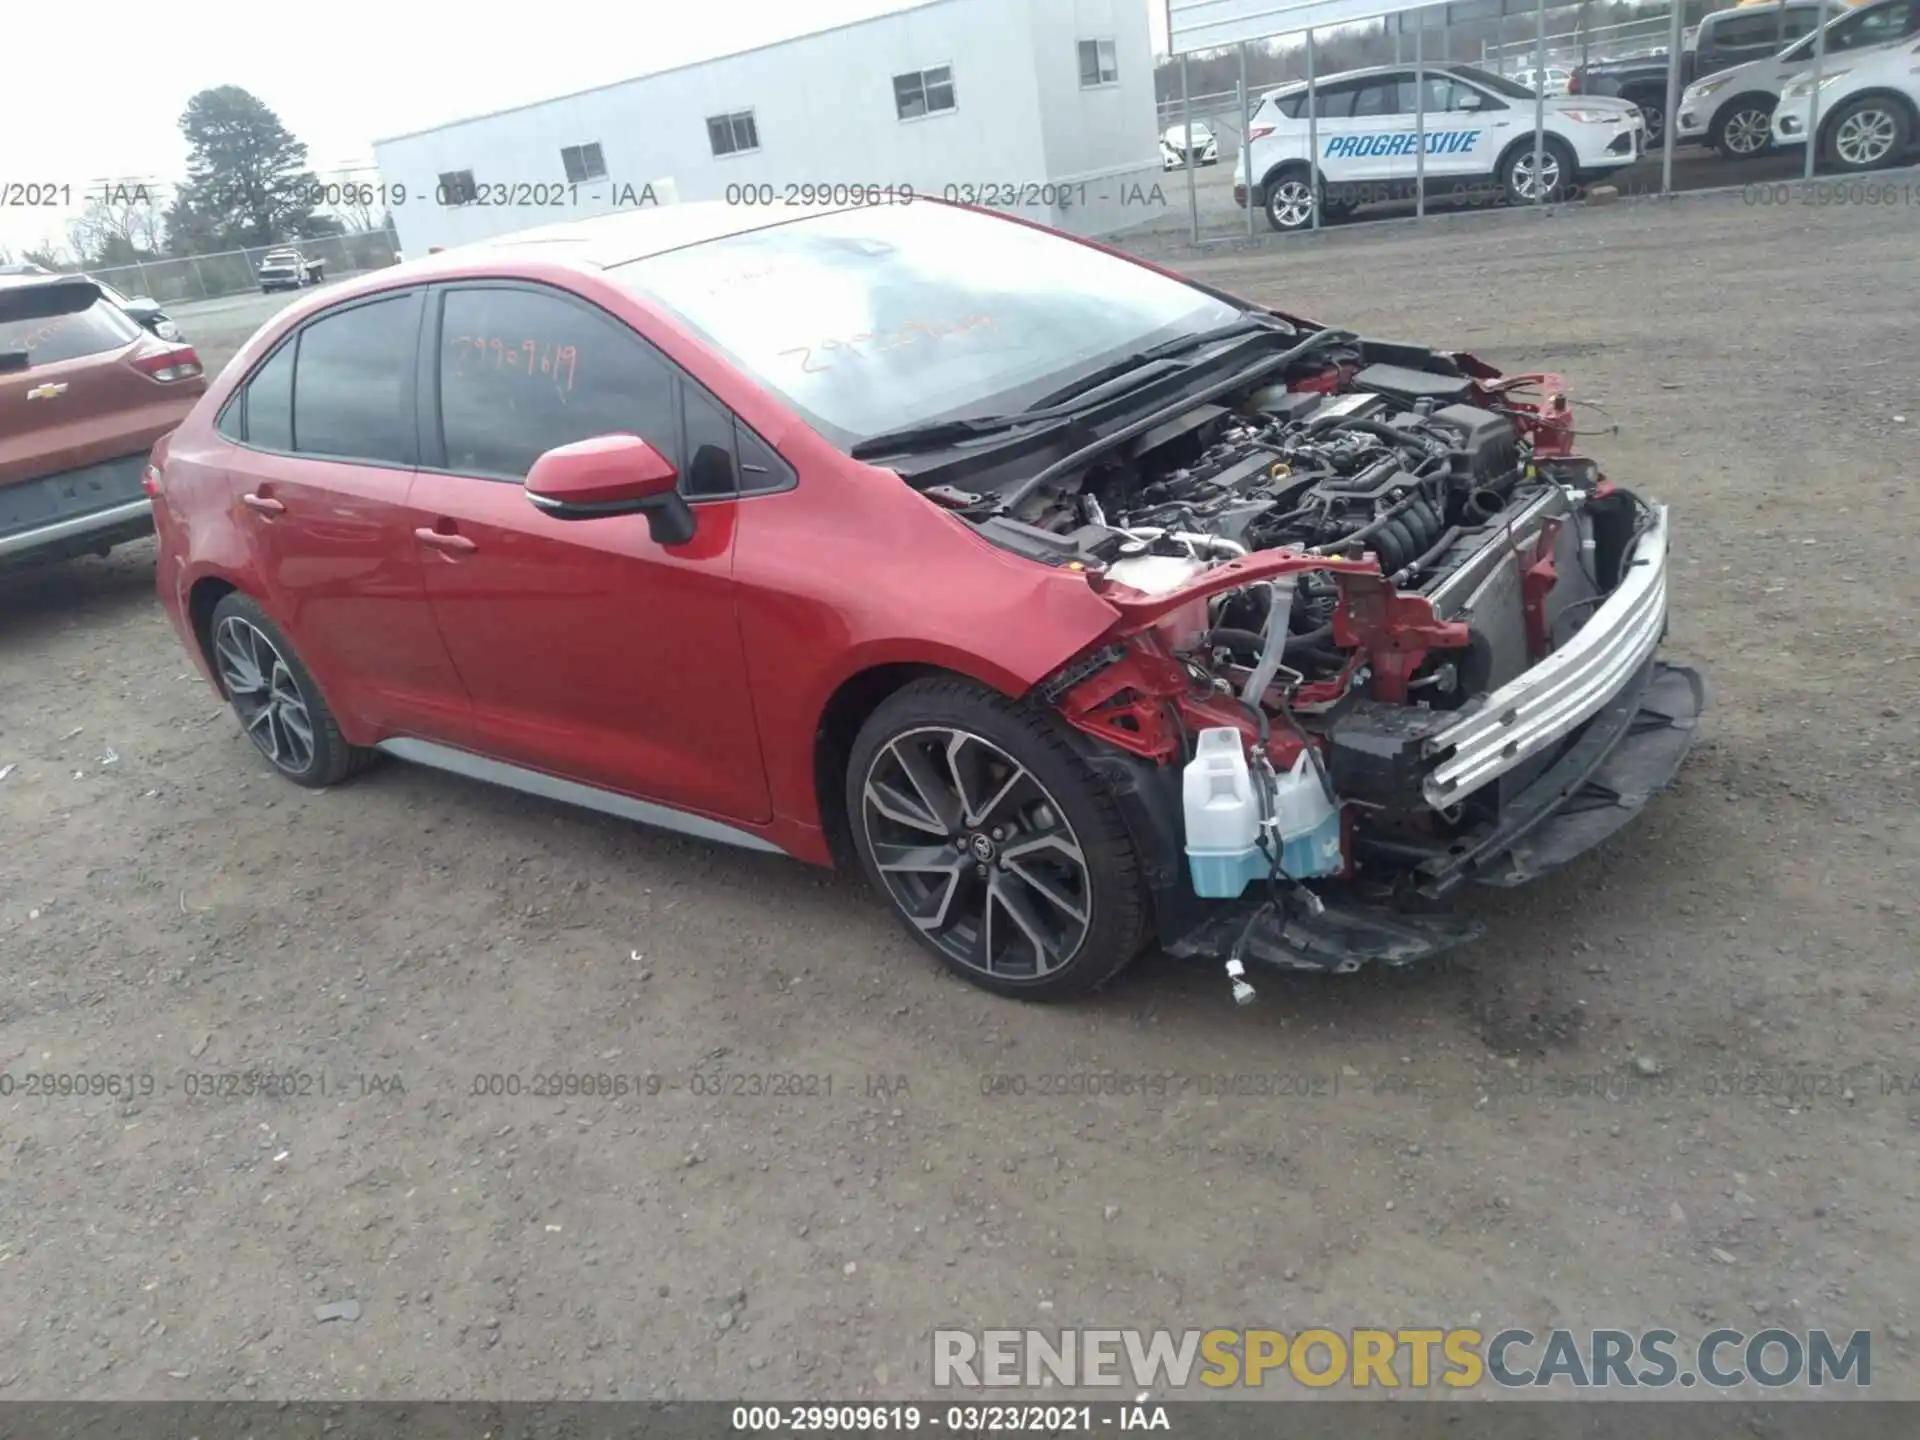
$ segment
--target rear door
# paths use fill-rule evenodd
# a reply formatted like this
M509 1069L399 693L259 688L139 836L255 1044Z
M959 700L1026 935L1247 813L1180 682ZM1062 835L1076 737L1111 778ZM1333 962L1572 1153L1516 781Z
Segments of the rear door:
M133 363L176 348L152 338L84 279L0 280L0 536L142 499L138 476L151 445L180 422L204 388L195 360L192 374L166 381L138 370Z
M407 505L417 449L415 378L423 296L417 291L371 296L321 313L284 340L254 371L219 416L218 428L233 444L227 457L237 524L246 536L267 592L267 608L289 635L332 704L375 730L457 743L467 740L468 700L445 653L426 595L414 532L423 522Z

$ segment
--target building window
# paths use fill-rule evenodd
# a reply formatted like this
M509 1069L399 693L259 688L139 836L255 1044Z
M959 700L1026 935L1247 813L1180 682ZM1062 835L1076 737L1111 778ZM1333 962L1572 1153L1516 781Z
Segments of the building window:
M730 114L710 117L706 121L713 155L717 157L758 150L759 144L753 110L746 110Z
M477 200L477 189L472 170L467 170L439 173L435 202L446 207L471 204Z
M1081 88L1092 88L1118 82L1114 40L1081 40L1078 45Z
M955 109L956 102L951 66L947 65L920 71L897 75L892 79L898 116L902 120L918 118Z
M607 174L601 147L597 142L563 148L561 154L567 181L574 183L605 179Z

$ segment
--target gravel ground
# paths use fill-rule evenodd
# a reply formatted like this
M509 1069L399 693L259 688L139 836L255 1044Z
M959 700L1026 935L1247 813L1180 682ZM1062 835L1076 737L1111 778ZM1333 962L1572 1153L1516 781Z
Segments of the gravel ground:
M272 780L181 653L154 600L150 546L0 582L0 1068L15 1090L0 1102L0 1397L847 1397L925 1394L935 1325L1640 1325L1873 1328L1875 1392L1912 1396L1915 1279L1917 801L1914 436L1920 425L1911 208L1754 208L1735 195L1597 211L1380 225L1238 254L1164 253L1208 280L1318 317L1570 374L1612 475L1674 505L1678 562L1671 651L1711 672L1717 704L1681 783L1603 851L1525 892L1476 898L1489 938L1440 966L1333 981L1261 976L1259 1003L1236 1010L1217 968L1150 959L1091 1004L1023 1008L946 980L856 882L619 823L395 763L320 795ZM1043 1076L1090 1072L1239 1076L1240 1096L1039 1095ZM489 1094L550 1072L641 1079L625 1098ZM136 1098L23 1096L27 1073L134 1076ZM217 365L262 311L234 307L185 322ZM220 1079L256 1069L294 1077L272 1096ZM990 1076L1024 1076L1025 1097L983 1095ZM352 1300L355 1318L320 1322L315 1307Z

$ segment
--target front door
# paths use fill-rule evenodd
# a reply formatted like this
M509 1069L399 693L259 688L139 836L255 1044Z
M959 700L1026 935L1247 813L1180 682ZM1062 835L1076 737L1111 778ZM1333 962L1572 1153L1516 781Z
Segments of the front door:
M438 452L415 480L408 502L424 522L415 536L429 597L449 654L472 699L476 744L494 758L734 822L761 822L772 817L734 600L732 471L687 464L702 424L718 405L632 330L579 298L534 285L478 284L444 289L437 332L437 436L430 422L427 445ZM555 446L606 433L638 434L678 464L699 528L686 546L658 546L640 515L565 522L541 512L526 499L523 478L538 455Z

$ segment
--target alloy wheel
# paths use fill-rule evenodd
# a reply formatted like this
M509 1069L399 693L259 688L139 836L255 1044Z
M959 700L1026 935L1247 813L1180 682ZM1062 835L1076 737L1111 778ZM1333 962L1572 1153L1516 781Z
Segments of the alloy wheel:
M1037 980L1063 967L1081 950L1092 923L1092 885L1085 854L1061 808L1032 772L992 742L964 729L940 726L905 730L877 751L863 781L861 822L875 866L900 913L954 961L991 978Z
M1723 128L1723 143L1729 152L1743 156L1759 153L1769 145L1771 137L1771 115L1767 111L1754 107L1743 109L1730 117Z
M1834 134L1834 150L1843 163L1852 168L1868 168L1878 164L1888 156L1896 143L1897 119L1885 109L1863 108L1845 116Z
M1550 199L1559 188L1561 177L1561 162L1550 147L1541 151L1539 175L1535 174L1535 156L1531 150L1526 151L1514 162L1511 172L1514 191L1519 199L1530 202L1543 195Z
M1274 188L1268 200L1269 211L1279 229L1294 229L1308 225L1312 219L1313 189L1305 180L1295 178L1280 181Z
M216 667L223 686L241 720L246 734L275 767L290 774L304 774L314 762L314 730L311 714L291 669L267 634L237 615L221 620L215 636Z
M1645 125L1645 143L1649 149L1664 142L1665 115L1664 106L1642 103L1640 107Z

